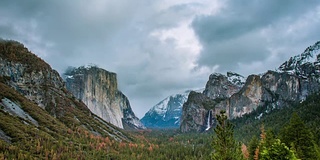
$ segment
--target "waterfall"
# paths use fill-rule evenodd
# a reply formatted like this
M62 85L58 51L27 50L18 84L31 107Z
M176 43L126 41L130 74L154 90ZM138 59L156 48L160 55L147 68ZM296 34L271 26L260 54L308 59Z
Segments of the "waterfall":
M211 114L211 110L209 110L207 121L207 126L206 131L208 131L211 127L211 122L210 124L212 116Z

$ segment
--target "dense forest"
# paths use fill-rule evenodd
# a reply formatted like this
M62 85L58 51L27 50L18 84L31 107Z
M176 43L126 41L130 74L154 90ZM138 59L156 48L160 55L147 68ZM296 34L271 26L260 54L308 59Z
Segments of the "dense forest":
M4 107L0 101L0 160L5 159L119 159L195 159L199 160L204 159L232 160L243 159L320 159L320 93L316 93L307 97L303 102L279 109L270 110L263 106L259 107L251 113L236 119L228 120L224 112L216 117L218 124L212 129L204 133L182 133L177 130L150 130L130 131L110 129L98 121L91 115L84 105L73 97L72 102L81 108L65 107L66 104L61 104L61 109L70 111L59 119L55 118L46 111L35 104L7 85L11 77L0 77L0 100L7 98L18 104L38 122L38 127L20 117L14 116L5 111ZM11 41L0 43L0 57L1 56L14 62L19 62L27 63L28 71L51 68L43 60L37 58L20 44ZM96 131L102 130L119 135L124 138L118 139L112 135L99 135L89 130ZM83 120L83 125L75 121L74 115ZM208 103L205 107L212 106Z
M74 128L69 128L58 121L49 117L42 117L38 115L45 115L44 110L30 103L23 97L5 85L1 84L1 97L11 97L20 101L26 109L33 110L38 116L38 122L48 124L47 128L35 128L30 125L24 125L19 118L12 116L0 109L0 128L12 138L9 143L0 139L0 159L319 159L320 155L319 149L320 139L319 141L320 94L315 94L310 96L303 102L298 104L294 104L290 107L271 111L267 113L261 107L252 113L231 121L228 120L223 112L216 117L218 122L217 126L209 132L203 133L195 133L183 134L176 130L154 130L132 131L127 133L130 140L120 142L108 137L98 136L91 133L80 127ZM262 112L263 116L258 117Z

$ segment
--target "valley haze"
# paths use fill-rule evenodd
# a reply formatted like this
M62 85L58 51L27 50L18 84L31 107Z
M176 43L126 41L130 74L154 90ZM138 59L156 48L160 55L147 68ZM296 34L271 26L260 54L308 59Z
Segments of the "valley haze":
M119 84L119 88L129 99L134 112L140 119L153 106L169 95L175 94L194 89L203 88L209 77L213 72L225 73L230 70L246 77L250 74L259 74L269 70L273 70L292 57L320 39L320 0L309 0L308 3L300 0L267 0L245 0L241 1L231 0L187 0L183 1L157 0L151 1L147 0L133 1L128 0L110 1L93 0L89 2L84 0L56 1L49 1L33 0L29 1L19 0L0 0L0 37L4 39L11 39L19 41L36 54L47 62L62 75L69 65L76 67L93 63L104 69L117 73Z

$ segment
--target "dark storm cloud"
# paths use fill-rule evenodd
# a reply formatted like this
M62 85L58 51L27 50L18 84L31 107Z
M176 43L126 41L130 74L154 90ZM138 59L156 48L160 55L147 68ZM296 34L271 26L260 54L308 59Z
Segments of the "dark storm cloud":
M48 62L51 66L62 74L68 66L78 66L90 63L96 64L100 67L118 74L119 87L129 98L132 102L132 106L140 117L151 107L169 94L175 93L177 91L188 89L194 84L201 84L205 82L208 73L201 73L203 78L200 83L198 79L193 79L192 74L186 65L190 65L179 61L187 56L180 57L178 53L183 52L176 49L176 40L162 42L158 39L161 34L156 36L150 36L151 33L173 28L179 26L180 22L190 18L195 13L191 12L194 7L200 7L196 3L177 3L169 1L155 0L154 1L144 0L133 1L129 0L119 0L115 1L109 0L102 1L98 0L86 1L88 0L56 0L52 1L34 0L2 0L0 3L0 38L17 40L23 43L33 52Z
M203 65L211 66L218 65L220 66L220 70L224 71L237 68L237 63L250 63L255 61L264 60L270 54L268 51L268 45L270 42L266 36L262 34L263 30L283 23L288 25L283 25L283 27L287 27L297 19L306 13L312 10L316 10L320 3L316 0L307 1L293 0L267 0L244 0L240 1L232 0L228 0L225 6L218 14L210 15L201 15L196 17L193 22L192 25L197 35L203 46L203 50L198 62ZM280 35L267 35L271 37Z
M170 0L140 0L136 1L128 0L53 0L49 1L41 0L0 0L0 38L17 40L23 43L34 53L41 57L62 74L67 66L78 66L91 63L110 71L116 72L118 76L119 87L128 97L136 114L141 117L150 108L168 95L193 88L202 88L212 72L216 71L216 65L220 67L218 71L232 70L242 74L255 73L269 69L273 69L289 57L300 52L306 47L320 39L320 8L317 0L302 1L298 0L183 0L174 1Z
M30 1L9 1L5 0L0 2L1 7L1 17L8 19L8 24L3 26L14 28L13 34L10 34L10 38L21 41L29 46L26 39L31 38L27 35L23 36L19 33L27 34L30 30L29 26L30 22L34 22L34 31L33 35L38 36L41 40L52 44L50 49L56 53L48 53L46 59L61 72L68 65L80 65L86 63L107 63L111 64L113 60L113 49L109 46L116 42L118 47L120 45L116 37L119 32L126 32L121 29L129 25L135 13L135 6L139 5L139 2L127 2L122 0L117 2L107 1L74 1L76 0L66 1L61 0L53 1L32 0ZM74 56L82 57L83 59L75 59ZM83 58L87 60L84 63ZM2 30L2 32L10 33ZM128 37L132 36L130 33Z

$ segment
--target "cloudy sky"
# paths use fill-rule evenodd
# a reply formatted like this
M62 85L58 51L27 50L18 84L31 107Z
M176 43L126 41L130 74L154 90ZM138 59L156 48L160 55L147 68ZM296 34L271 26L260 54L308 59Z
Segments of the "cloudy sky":
M62 75L67 66L78 66L91 63L118 74L118 81L120 89L128 96L134 111L139 117L143 116L148 109L169 95L191 89L203 88L211 73L218 72L234 71L246 76L253 73L258 74L270 69L274 69L291 56L301 53L305 48L320 40L320 0L240 0L109 0L0 0L0 37L4 39L12 39L22 42L34 53L46 61Z

